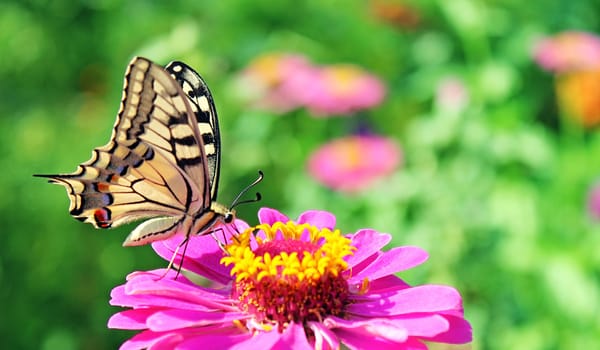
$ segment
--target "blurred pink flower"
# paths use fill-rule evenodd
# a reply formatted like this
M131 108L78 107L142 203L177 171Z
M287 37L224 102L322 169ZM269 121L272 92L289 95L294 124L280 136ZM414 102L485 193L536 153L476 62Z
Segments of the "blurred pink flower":
M588 195L588 211L591 216L596 220L600 220L600 183L596 183L591 189Z
M397 144L391 140L380 136L370 135L345 137L329 142L313 153L308 162L308 172L316 179L323 184L333 189L346 192L353 192L366 188L376 180L392 173L399 165L401 161L401 152Z
M317 116L348 114L356 111L373 107L381 103L387 89L379 79L356 66L348 64L342 64L326 66L318 66L311 64L304 56L293 54L266 54L255 59L239 74L236 85L238 93L254 107L281 113L287 112L296 108L304 107Z
M438 108L442 110L447 110L457 112L461 111L465 108L469 101L469 93L463 81L456 77L447 77L439 81L437 86L435 98L435 103Z
M383 100L386 93L386 88L381 80L357 66L348 64L338 64L319 68L314 77L310 89L310 94L306 95L307 99L304 102L307 108L316 116L339 115L349 114L357 111L374 107L380 104Z
M210 236L195 236L190 239L186 255L183 259L183 268L222 284L221 288L210 288L197 285L181 274L176 280L172 270L163 278L164 269L130 274L126 283L113 289L110 304L133 308L113 315L108 324L110 328L141 330L138 334L124 343L120 349L339 349L341 344L350 349L382 348L407 349L427 349L423 341L459 344L471 342L471 325L464 319L461 296L454 288L440 285L410 286L394 274L422 264L428 258L427 253L418 247L408 246L397 247L385 252L380 250L392 237L367 228L345 236L335 229L336 221L332 214L320 211L306 211L295 222L273 209L262 208L259 213L260 224L253 228L240 221L235 224L244 231L233 239L226 234L229 244L224 248L229 252L225 255ZM177 236L169 240L154 243L153 248L164 258L169 259L184 238ZM174 261L181 261L180 253Z
M306 98L315 69L311 64L308 59L303 56L295 54L273 53L260 56L253 60L238 76L237 87L238 92L256 108L283 113L299 107Z
M546 70L558 73L562 73L570 71L597 68L600 66L600 37L594 34L590 33L574 31L566 31L551 37L544 38L535 45L534 52L534 57L538 64Z

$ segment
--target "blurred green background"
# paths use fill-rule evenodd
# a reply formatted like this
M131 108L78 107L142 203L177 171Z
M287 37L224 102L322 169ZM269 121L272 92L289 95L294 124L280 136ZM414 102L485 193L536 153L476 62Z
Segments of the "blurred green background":
M263 169L267 177L259 187L265 200L239 209L241 218L255 224L258 206L274 207L293 217L307 209L323 209L334 213L343 232L369 227L393 234L393 245L417 244L431 253L428 263L400 275L412 284L437 283L455 285L463 294L466 316L474 327L474 349L589 349L600 344L600 227L585 209L589 189L600 173L600 133L564 121L557 108L552 75L539 69L530 57L535 38L569 29L600 32L599 1L432 0L405 2L418 16L392 22L376 12L373 1L119 1L39 1L3 1L0 5L0 286L0 342L5 349L114 349L133 333L106 329L107 318L118 309L108 306L109 292L132 271L166 266L149 247L121 248L121 242L134 225L103 231L71 219L64 189L31 176L35 173L70 172L90 157L91 148L107 143L121 96L123 73L131 57L141 54L163 65L176 58L189 64L205 77L214 95L220 118L223 145L220 202L227 203ZM302 53L318 64L354 63L381 77L389 89L385 102L365 115L371 129L395 140L403 147L404 165L387 180L361 193L346 195L326 189L308 176L305 164L311 152L330 139L350 133L354 127L350 118L315 119L302 110L284 115L248 110L232 90L234 76L258 55L275 51ZM457 116L443 112L433 102L437 82L448 75L463 80L470 94L469 104Z

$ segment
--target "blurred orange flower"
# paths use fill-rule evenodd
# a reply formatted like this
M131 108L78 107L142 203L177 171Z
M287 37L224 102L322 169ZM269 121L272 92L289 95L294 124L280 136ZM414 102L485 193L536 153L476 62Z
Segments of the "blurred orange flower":
M581 125L588 127L600 124L600 37L591 33L572 31L566 31L551 37L545 38L538 43L534 49L534 57L537 63L542 67L557 74L555 87L560 109L567 117Z
M560 106L566 115L584 126L589 127L600 124L600 65L597 69L576 71L558 76L556 82L556 89Z
M402 1L396 0L371 0L369 3L371 12L375 17L402 29L412 29L418 26L421 22L421 16L419 12Z

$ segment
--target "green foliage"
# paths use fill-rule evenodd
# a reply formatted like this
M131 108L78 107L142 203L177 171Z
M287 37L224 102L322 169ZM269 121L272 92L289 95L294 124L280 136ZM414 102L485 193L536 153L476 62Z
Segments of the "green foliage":
M276 208L292 217L307 209L324 209L337 215L339 228L348 232L367 226L393 235L393 245L417 244L430 252L429 262L401 276L411 283L439 283L455 285L463 295L466 315L474 327L474 349L560 349L591 348L600 342L600 259L595 249L600 245L600 227L586 214L586 193L600 172L600 133L565 126L558 116L551 77L537 68L529 57L534 38L566 29L600 31L597 0L532 2L456 0L412 2L422 15L419 26L404 30L375 18L366 1L186 1L156 2L111 0L74 2L29 0L0 3L0 194L0 304L0 338L6 349L114 349L132 333L106 329L106 320L118 309L108 306L109 293L131 271L164 267L166 263L146 247L122 249L121 242L134 225L101 232L69 218L64 190L31 177L33 173L69 172L89 158L91 149L107 142L120 98L123 72L132 55L142 55L164 64L175 58L188 63L204 76L214 95L220 117L223 142L221 201L227 203L263 169L267 177L259 188L264 198L262 205ZM304 170L307 157L322 143L353 130L349 119L314 119L302 110L285 116L247 110L235 96L231 85L236 73L258 54L275 51L298 52L321 64L346 62L358 64L380 76L390 88L385 104L369 112L368 121L373 130L396 140L402 145L406 164L397 173L365 192L352 195L335 193L315 183ZM436 83L448 75L464 80L472 97L466 109L457 115L435 107L433 100ZM255 224L257 204L240 208L240 217Z

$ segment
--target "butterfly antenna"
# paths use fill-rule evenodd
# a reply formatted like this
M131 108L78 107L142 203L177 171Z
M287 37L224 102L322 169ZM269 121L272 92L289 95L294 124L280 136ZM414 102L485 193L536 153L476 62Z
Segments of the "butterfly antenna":
M263 180L264 176L263 172L259 170L258 172L259 174L258 178L240 192L234 200L230 208L231 209L232 209L241 204L248 203L256 202L260 201L262 197L261 197L260 193L256 192L256 198L242 201L240 201L240 198L252 188Z

